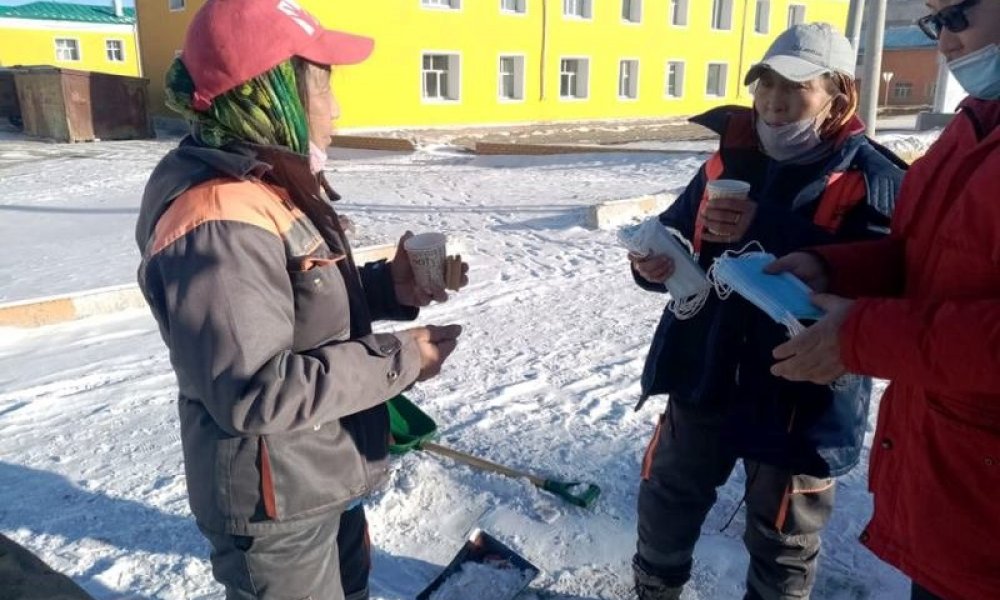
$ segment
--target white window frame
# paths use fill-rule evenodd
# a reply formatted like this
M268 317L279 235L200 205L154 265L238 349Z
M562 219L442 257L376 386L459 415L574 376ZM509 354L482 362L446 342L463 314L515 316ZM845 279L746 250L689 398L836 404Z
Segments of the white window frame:
M913 82L903 81L893 83L892 98L896 100L908 100L913 98L914 87ZM907 90L905 94L899 93L903 90Z
M590 77L590 57L580 56L561 56L559 62L559 83L560 87L559 96L561 101L584 101L589 99ZM562 69L565 61L574 61L582 65L582 70L572 74L576 85L576 93L572 95L563 95L563 76L570 73Z
M526 58L524 54L510 53L500 53L498 60L498 100L502 103L520 103L525 101L525 83L526 79L525 72ZM503 69L505 59L509 59L514 61L514 71L510 74L513 82L514 97L505 96L504 92L505 88L504 84L506 72Z
M734 5L733 0L712 0L711 23L711 29L714 31L732 31L733 27Z
M643 0L621 0L622 4L622 11L621 18L624 23L637 25L642 23L643 9Z
M124 41L117 39L105 39L105 51L108 62L121 63L125 63L125 45ZM117 50L120 55L120 58L115 58L112 56L112 52L111 44L117 44Z
M420 7L431 10L461 10L461 0L420 0Z
M689 8L690 0L669 0L668 9L668 24L673 27L686 28L689 22Z
M760 35L767 35L770 33L771 7L771 0L756 0L755 9L754 32Z
M461 102L461 53L456 51L440 50L425 50L421 52L420 67L420 95L423 102L429 104L455 104ZM424 60L429 57L434 58L447 57L448 64L443 72L446 77L446 89L443 94L439 92L438 96L428 97L427 92L427 76L428 72L443 73L436 69L426 69ZM439 87L441 79L439 75L438 80Z
M593 17L593 0L563 0L563 18L577 20L591 20Z
M511 15L527 15L527 0L500 0L500 10L502 14ZM513 5L513 9L507 7L508 4Z
M801 24L806 22L807 8L805 4L789 4L788 11L787 27L791 27L797 24ZM800 20L794 21L796 14L800 9L801 15Z
M168 8L170 12L180 12L186 10L186 0L167 0Z
M683 60L668 60L665 67L664 94L665 98L671 100L678 100L683 99L685 88L685 80L686 62ZM671 66L677 66L676 73L678 73L678 79L675 86L675 94L671 94L670 89Z
M724 98L728 97L729 62L721 61L713 61L708 63L706 70L706 82L705 95L709 98ZM722 66L719 80L721 84L722 88L721 94L712 92L709 88L709 84L711 80L712 66Z
M619 60L618 79L618 99L621 101L634 101L638 100L639 94L640 60L636 57L628 57Z
M55 49L55 58L56 62L80 62L82 59L82 47L78 38L59 37L55 39L54 43ZM76 58L64 58L60 55L62 50L69 50L69 48L64 48L60 46L60 42L72 42L72 50L75 51Z

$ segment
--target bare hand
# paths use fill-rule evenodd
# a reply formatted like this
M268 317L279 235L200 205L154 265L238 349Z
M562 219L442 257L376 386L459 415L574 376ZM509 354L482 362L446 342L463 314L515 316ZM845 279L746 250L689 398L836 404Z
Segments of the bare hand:
M709 242L726 244L737 242L745 236L754 219L758 205L749 199L741 198L724 197L709 199L701 214L705 228L702 234L702 239Z
M356 226L352 219L342 214L338 214L338 220L340 225L343 230L347 235L352 236L356 235Z
M630 252L629 256L632 266L641 277L650 283L661 284L665 283L674 273L675 267L673 260L668 257L660 255L652 255L644 257Z
M828 290L829 282L825 266L817 256L806 252L794 252L780 258L766 267L765 272L771 274L779 274L783 272L789 272L801 280L816 293L824 293Z
M390 264L391 273L397 300L402 305L416 307L421 307L429 305L431 301L446 302L449 296L444 288L436 288L429 290L425 290L416 285L408 254L404 246L405 241L414 235L411 231L407 231L399 240L395 255Z
M832 295L821 294L813 296L812 300L814 304L825 310L827 314L819 321L787 342L775 348L772 354L779 362L770 368L773 375L793 381L806 381L819 384L828 384L836 380L847 372L841 358L840 331L855 301Z
M421 368L417 380L424 381L439 375L443 364L457 346L457 340L462 331L462 326L455 324L443 326L427 325L429 326L410 329L403 332L411 335L418 347L421 358Z

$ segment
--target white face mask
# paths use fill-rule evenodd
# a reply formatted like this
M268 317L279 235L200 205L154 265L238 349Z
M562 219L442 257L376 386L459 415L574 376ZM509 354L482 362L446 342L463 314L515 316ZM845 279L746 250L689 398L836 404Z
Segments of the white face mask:
M314 142L310 141L309 145L310 153L309 158L310 164L310 168L313 173L319 173L323 171L328 158L326 150L322 148Z
M654 216L637 225L624 227L618 231L618 240L632 252L642 256L657 255L670 257L674 262L675 271L664 284L671 297L668 308L681 320L693 317L703 306L708 297L711 286L702 270L692 256L693 252L689 242L678 232L667 228Z
M961 85L971 96L986 100L1000 100L1000 47L996 44L991 44L977 51L948 63L948 67Z
M778 161L786 161L803 155L819 146L822 142L819 132L819 116L779 126L773 126L766 123L764 119L758 116L756 120L756 130L763 149L768 156Z

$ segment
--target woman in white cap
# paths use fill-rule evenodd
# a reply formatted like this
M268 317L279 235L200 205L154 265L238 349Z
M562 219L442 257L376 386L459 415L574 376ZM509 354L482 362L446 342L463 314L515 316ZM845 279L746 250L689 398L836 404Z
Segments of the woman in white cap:
M387 479L389 423L386 401L417 381L434 377L456 345L460 326L420 327L393 333L373 333L374 319L411 320L431 298L417 287L402 243L393 260L356 265L332 201L338 198L323 177L322 168L336 111L330 85L331 65L355 64L367 58L374 45L371 39L328 30L291 0L208 0L194 17L181 54L167 74L168 105L189 119L193 133L159 163L146 187L135 234L142 257L138 280L168 346L179 389L180 428L190 506L199 527L212 546L212 567L229 600L270 599L361 600L367 598L370 552L363 497ZM430 290L437 300L445 300L444 290Z
M995 600L1000 597L1000 377L1000 57L1000 0L929 0L931 14L919 21L926 34L936 41L953 75L969 94L951 124L905 178L890 237L871 243L823 247L781 258L772 269L793 271L823 295L814 300L828 310L828 317L775 351L775 373L794 381L826 383L848 371L892 380L881 401L869 472L875 512L860 539L869 549L913 578L913 599Z
M645 454L639 498L638 543L633 563L637 596L642 600L676 600L691 575L693 551L707 513L716 501L717 488L726 482L739 459L744 462L747 512L745 542L751 558L745 597L770 600L808 597L814 582L821 532L833 508L835 478L858 463L866 425L871 382L861 377L840 388L787 382L770 374L772 348L787 337L785 328L735 295L724 301L713 297L695 317L682 321L666 310L656 331L642 377L642 402L651 395L670 394L669 402ZM722 253L755 242L776 255L812 245L884 236L904 166L893 156L866 139L856 113L858 95L853 76L855 55L847 39L825 24L798 25L778 36L761 62L751 67L745 82L753 87L753 108L722 107L692 120L721 134L720 150L705 164L679 199L659 219L691 242L704 269ZM663 292L674 265L662 256L630 257L636 282L647 290ZM706 191L711 181L731 178L751 184L748 198L710 199Z

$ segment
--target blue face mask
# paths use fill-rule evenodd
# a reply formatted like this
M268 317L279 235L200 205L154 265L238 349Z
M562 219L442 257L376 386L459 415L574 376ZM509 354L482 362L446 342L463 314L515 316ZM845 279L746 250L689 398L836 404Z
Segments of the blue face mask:
M985 100L1000 100L1000 47L996 44L991 44L977 51L948 63L948 67L957 80L968 93L973 97Z

